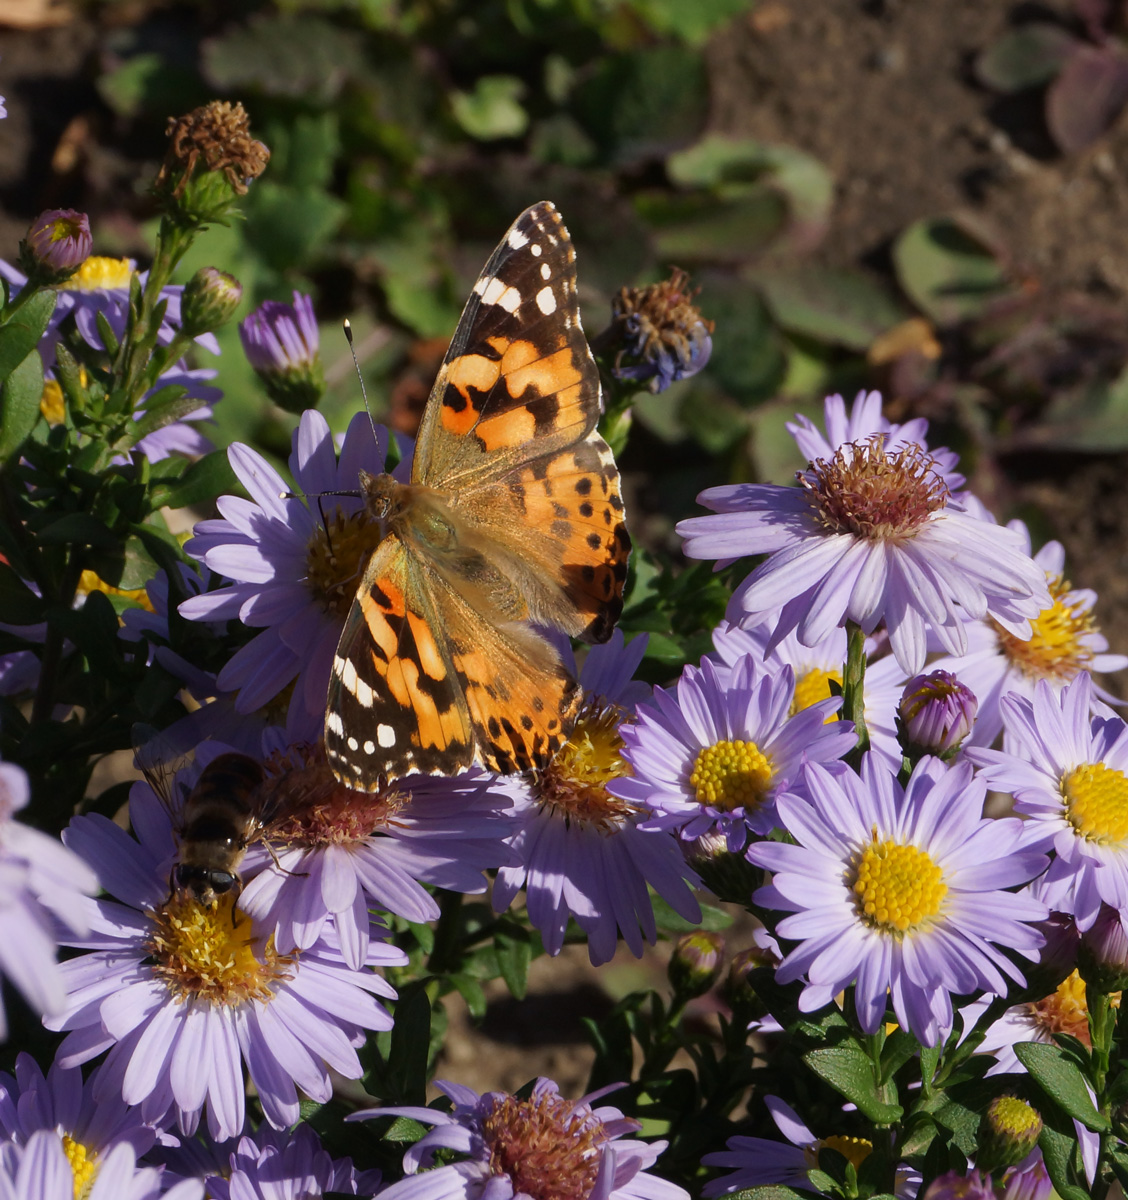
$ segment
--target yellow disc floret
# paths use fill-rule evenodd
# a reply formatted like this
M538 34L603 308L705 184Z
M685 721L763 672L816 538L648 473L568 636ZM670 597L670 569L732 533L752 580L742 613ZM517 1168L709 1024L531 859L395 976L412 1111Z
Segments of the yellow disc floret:
M567 740L547 766L536 774L534 787L542 805L553 808L568 822L578 822L608 834L618 831L636 810L632 805L608 792L607 785L617 778L631 774L630 766L622 757L623 740L619 731L624 713L615 705L589 702L578 717Z
M1061 683L1070 681L1082 671L1091 669L1094 655L1090 645L1091 636L1096 630L1094 618L1084 598L1074 595L1070 583L1059 575L1047 579L1052 604L1031 621L1031 636L1027 641L1020 640L996 624L995 630L1000 650L1013 666L1034 681L1043 678Z
M1061 787L1068 821L1080 837L1102 844L1120 844L1128 837L1128 781L1123 772L1102 763L1082 764L1063 777Z
M732 811L742 807L748 810L756 808L765 798L770 788L773 776L772 761L753 741L733 740L720 742L702 749L697 756L689 781L698 802L722 811Z
M842 1154L857 1170L873 1150L873 1143L866 1139L842 1135L832 1135L819 1141L816 1145L816 1156L819 1149L830 1148Z
M941 869L925 851L915 846L879 840L875 829L873 839L859 855L851 886L860 914L867 923L886 932L903 934L927 924L939 913L948 889Z
M131 276L134 270L134 264L127 258L115 258L91 255L87 258L75 274L58 286L58 290L87 291L110 289L125 289L129 287Z
M820 701L829 699L833 694L829 685L832 680L841 686L842 682L842 670L829 671L819 668L815 668L797 675L794 694L790 709L790 715L794 715ZM838 719L836 715L826 717L826 723L832 723Z
M74 1200L81 1200L90 1193L98 1169L97 1156L84 1145L76 1141L70 1135L63 1135L62 1142L64 1153L71 1168L74 1180Z

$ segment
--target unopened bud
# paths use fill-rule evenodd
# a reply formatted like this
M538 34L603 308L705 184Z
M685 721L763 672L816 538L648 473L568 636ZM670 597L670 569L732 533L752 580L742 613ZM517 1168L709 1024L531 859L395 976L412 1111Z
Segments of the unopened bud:
M972 692L951 673L940 669L914 678L904 688L898 710L898 722L903 734L905 747L921 754L931 754L943 758L951 757L973 728L978 708L978 701Z
M714 986L720 977L723 965L725 944L722 935L706 930L696 930L682 936L675 944L668 966L668 977L675 994L682 998L691 998L705 994Z
M978 1152L976 1158L977 1165L983 1170L992 1171L1014 1166L1023 1161L1036 1146L1043 1124L1040 1114L1030 1105L1017 1097L1005 1095L996 1098L989 1104L981 1126Z
M1092 926L1082 934L1077 963L1078 970L1087 987L1106 994L1123 991L1128 987L1128 937L1118 910L1104 903Z
M212 267L205 267L198 270L185 285L181 300L181 319L183 332L193 338L217 329L230 320L241 302L243 291L241 284L231 275Z
M732 957L727 975L721 989L721 997L734 1013L742 1014L746 1018L763 1016L767 1010L754 988L754 974L762 969L773 973L782 960L778 944L766 929L760 928L753 931L753 946L739 952Z
M292 304L268 300L240 323L239 333L247 359L265 385L272 399L287 412L299 413L318 404L325 391L324 375L319 352L319 334L311 299L295 290Z
M681 843L683 854L690 866L698 873L704 886L719 899L729 903L746 904L754 891L763 884L763 871L750 862L742 853L734 853L729 850L727 839L722 833L710 832L694 840Z
M87 214L71 210L50 210L43 213L34 221L20 245L20 265L31 280L43 285L59 283L71 277L88 257L93 246Z

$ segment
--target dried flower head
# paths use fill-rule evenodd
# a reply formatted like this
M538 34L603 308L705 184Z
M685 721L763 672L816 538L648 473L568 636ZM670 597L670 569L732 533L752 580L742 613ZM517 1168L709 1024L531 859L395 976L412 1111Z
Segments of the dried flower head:
M204 172L223 172L234 191L240 195L246 194L249 181L261 175L270 159L269 149L251 136L248 115L240 103L214 101L178 118L169 118L168 129L170 144L156 182L158 190L171 184L171 195L180 200L188 183L201 167Z

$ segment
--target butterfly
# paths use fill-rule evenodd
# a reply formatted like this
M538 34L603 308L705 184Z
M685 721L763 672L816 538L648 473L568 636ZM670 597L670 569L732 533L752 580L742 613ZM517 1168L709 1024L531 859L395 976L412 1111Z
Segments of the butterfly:
M324 731L328 762L342 784L369 792L409 772L452 774L475 764L503 774L543 767L563 742L581 701L577 686L539 625L590 641L605 641L619 616L630 548L618 473L610 448L596 430L601 410L600 377L582 330L578 306L574 246L555 206L543 201L522 212L494 251L471 292L427 402L417 437L409 483L361 472L360 484L368 514L383 523L384 536L369 558L337 647L328 691Z

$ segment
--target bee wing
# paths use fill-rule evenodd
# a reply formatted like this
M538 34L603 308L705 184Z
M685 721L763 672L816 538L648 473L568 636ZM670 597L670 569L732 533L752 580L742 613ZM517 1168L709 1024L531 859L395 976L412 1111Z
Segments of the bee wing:
M132 726L131 735L134 748L134 763L158 798L176 828L179 823L184 801L183 787L176 784L176 775L193 761L193 753L181 751L167 735L149 725L137 723Z

